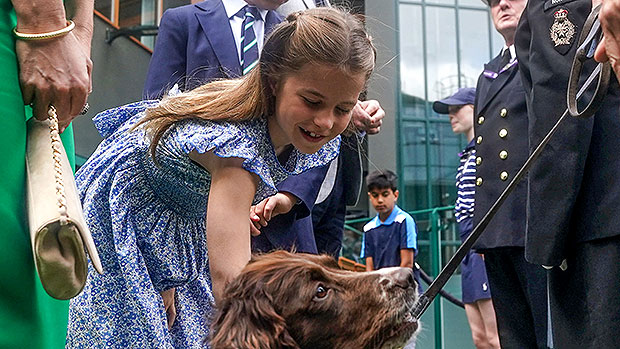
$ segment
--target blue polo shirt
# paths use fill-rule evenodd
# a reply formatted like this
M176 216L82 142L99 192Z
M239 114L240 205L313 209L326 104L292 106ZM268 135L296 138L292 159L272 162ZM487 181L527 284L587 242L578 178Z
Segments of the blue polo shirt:
M414 220L410 215L395 205L389 217L382 223L378 215L364 226L364 234L362 242L361 258L372 257L375 269L386 267L400 266L400 250L409 248L415 250L414 253L417 253L417 228Z

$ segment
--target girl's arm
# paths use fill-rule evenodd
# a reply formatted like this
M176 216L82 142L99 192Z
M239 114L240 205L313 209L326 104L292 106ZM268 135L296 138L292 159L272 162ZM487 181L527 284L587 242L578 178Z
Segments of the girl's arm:
M248 215L257 187L257 177L241 167L243 159L235 158L221 158L209 152L202 154L194 152L189 156L208 170L212 177L207 209L207 223L206 232L210 269L213 285L213 290L216 301L221 297L225 285L236 276L237 276L250 259L251 255L250 238L250 223L248 219Z

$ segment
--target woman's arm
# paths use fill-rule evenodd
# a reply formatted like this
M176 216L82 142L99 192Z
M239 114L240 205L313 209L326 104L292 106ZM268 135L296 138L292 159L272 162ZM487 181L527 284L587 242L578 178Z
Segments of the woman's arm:
M257 179L255 175L242 168L242 159L236 158L221 158L209 152L202 154L194 152L189 156L208 170L212 177L207 209L206 230L210 269L213 285L213 290L216 301L220 298L226 284L240 273L251 257L250 236L250 223L248 219L248 215L257 187Z
M93 33L93 20L94 0L65 0L65 6L67 14L67 18L71 19L76 23L76 27L74 31L74 34L82 46L85 54L90 58L91 46L91 40Z
M68 125L71 120L81 112L91 87L91 75L92 63L90 59L90 42L92 35L92 16L93 0L72 0L75 5L70 8L75 16L76 29L64 36L44 40L26 41L17 39L16 48L20 71L20 83L25 104L32 104L35 117L45 120L50 103L56 107L61 131ZM24 33L44 33L61 29L67 26L65 9L62 0L12 0L17 16L17 31Z

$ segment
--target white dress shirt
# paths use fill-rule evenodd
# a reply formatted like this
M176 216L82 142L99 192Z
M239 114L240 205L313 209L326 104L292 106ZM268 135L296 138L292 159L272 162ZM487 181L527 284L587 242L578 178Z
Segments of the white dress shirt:
M234 37L239 61L241 61L241 34L244 18L235 16L240 10L248 4L243 0L222 0ZM257 8L261 18L257 18L253 26L257 40L258 47L260 55L264 41L264 34L265 20L268 10Z

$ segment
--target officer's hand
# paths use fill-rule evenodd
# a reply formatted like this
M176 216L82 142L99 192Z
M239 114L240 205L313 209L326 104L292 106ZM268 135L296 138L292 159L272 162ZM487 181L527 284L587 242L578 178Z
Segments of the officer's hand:
M381 107L378 101L374 100L369 100L367 101L358 101L357 105L354 107L352 115L353 124L359 131L363 131L369 134L375 134L379 133L382 120L385 115L385 111Z
M609 60L616 75L620 80L620 0L604 0L599 14L599 18L604 34L604 39L598 46L594 57L597 62L605 62Z

